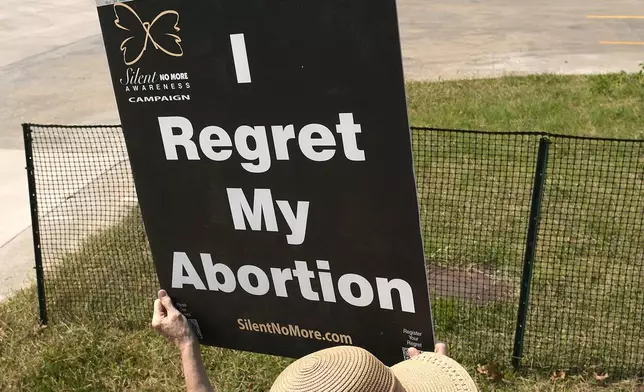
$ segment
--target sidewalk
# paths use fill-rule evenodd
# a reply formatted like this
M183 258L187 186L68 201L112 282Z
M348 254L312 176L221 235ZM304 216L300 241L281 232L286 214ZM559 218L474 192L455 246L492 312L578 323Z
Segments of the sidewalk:
M119 122L113 97L94 3L89 0L61 0L54 3L31 0L6 0L0 7L0 92L0 159L0 301L14 291L31 283L34 279L33 267L34 263L32 234L21 122L74 123Z

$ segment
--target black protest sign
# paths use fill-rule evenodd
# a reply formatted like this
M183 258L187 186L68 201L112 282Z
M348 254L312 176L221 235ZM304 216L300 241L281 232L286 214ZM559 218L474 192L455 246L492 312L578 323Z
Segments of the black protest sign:
M363 346L389 364L402 360L402 347L433 348L433 332L414 176L402 70L395 0L327 0L323 1L207 0L199 1L153 0L110 3L98 7L112 78L145 225L161 286L167 289L205 344L295 357L340 343Z

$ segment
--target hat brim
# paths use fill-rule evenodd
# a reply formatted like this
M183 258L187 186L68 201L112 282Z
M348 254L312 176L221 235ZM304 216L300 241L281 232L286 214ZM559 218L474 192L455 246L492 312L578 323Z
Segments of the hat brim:
M411 360L404 361L393 366L390 369L406 392L477 392L478 390L474 382L468 373L462 366L452 359L446 356L433 353L426 352Z

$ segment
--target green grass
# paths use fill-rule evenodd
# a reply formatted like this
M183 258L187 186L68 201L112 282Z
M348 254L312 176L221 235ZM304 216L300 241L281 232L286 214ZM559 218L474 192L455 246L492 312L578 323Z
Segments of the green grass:
M47 287L49 312L57 318L66 322L54 322L44 330L38 327L35 289L27 290L0 304L0 391L91 391L100 390L123 391L171 391L182 390L181 366L176 350L150 329L151 307L158 286L139 211L135 210L119 224L89 238L78 252L70 255L52 272L55 276ZM209 347L204 350L205 359L213 381L224 391L264 391L269 389L271 382L290 361L283 358L232 351Z
M595 380L592 373L644 363L644 320L638 320L644 312L644 256L641 241L642 217L639 211L644 169L644 151L600 145L587 149L553 141L534 280L524 363L540 370L512 372L509 365L516 315L516 308L538 137L495 137L415 134L414 142L418 174L422 218L427 224L425 236L427 256L432 264L479 276L500 284L489 300L481 302L473 298L433 294L433 302L438 338L450 344L452 355L470 370L483 391L643 391L642 380L622 380L611 372L608 388ZM69 255L48 274L48 302L51 314L59 319L43 330L37 327L36 296L31 288L0 304L0 391L182 390L178 353L148 328L150 311L157 284L140 217L136 210L118 225L89 238L78 252ZM408 84L410 116L414 125L506 131L533 130L581 135L644 138L644 78L640 75L617 74L593 76L539 76ZM211 378L222 391L266 391L288 359L206 347L204 355ZM476 372L477 364L495 363L504 376L495 382ZM572 367L565 380L549 381L551 370ZM592 165L593 171L584 170L583 165Z
M492 131L539 131L577 135L644 139L644 73L634 74L619 73L615 74L580 76L535 75L522 77L507 77L495 79L463 80L434 83L412 82L408 84L408 97L411 123L418 126L467 129L482 129Z
M644 144L587 141L553 138L551 142L545 195L535 265L523 363L541 369L571 368L578 372L622 369L626 373L641 370L644 360L644 256L641 233L644 227ZM482 306L472 298L433 295L438 337L460 348L454 355L463 362L494 362L507 369L512 349L532 187L539 136L508 136L415 132L414 143L422 220L426 226L425 245L429 262L434 265L473 271L502 283L499 293L512 292ZM619 74L565 77L550 75L430 83L416 82L407 85L412 124L439 128L482 129L493 131L534 131L583 136L627 138L644 140L644 74ZM444 285L463 285L453 275L441 277Z
M113 323L78 319L73 323L56 323L44 329L37 327L36 297L35 290L31 289L22 292L0 306L2 317L0 339L0 391L179 391L184 389L179 356L176 349L147 327L125 327L116 319ZM220 391L268 391L272 381L290 361L282 358L207 347L203 351L209 375ZM592 374L577 375L555 382L549 381L547 374L534 373L519 375L507 372L501 381L489 381L484 376L477 374L474 366L468 366L483 391L640 391L642 384L635 380L618 381L605 387L593 379Z
M34 305L36 298L34 289L23 292L0 306L3 336L0 340L0 391L178 391L184 389L181 373L180 359L176 349L155 334L148 326L124 327L116 314L111 321L98 322L91 317L85 320L80 314L73 323L55 323L44 329L39 329ZM289 361L280 358L205 347L204 352L206 364L212 379L222 391L264 391L269 389L271 381Z
M641 367L644 362L644 256L641 233L644 227L644 143L587 142L552 137L527 326L524 364L540 368L610 369L620 368L628 373ZM446 307L442 297L433 293L438 337L467 350L456 355L462 361L492 361L507 366L512 351L536 157L539 136L497 136L418 132L415 139L421 215L425 228L425 247L429 264L452 268L455 272L441 277L443 286L466 286L473 294ZM495 300L483 306L475 300L475 280L463 282L453 278L457 269L475 271L500 285ZM452 312L458 316L458 328L450 325Z

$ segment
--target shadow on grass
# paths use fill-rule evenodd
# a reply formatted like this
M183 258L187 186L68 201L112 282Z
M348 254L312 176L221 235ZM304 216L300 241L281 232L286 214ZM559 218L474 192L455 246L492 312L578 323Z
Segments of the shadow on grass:
M148 318L152 304L159 286L141 216L140 211L137 206L118 224L92 235L85 240L79 251L67 255L53 268L47 272L46 289L48 312L54 320L72 321L97 319L102 320L108 315L112 321L127 327L141 327Z

